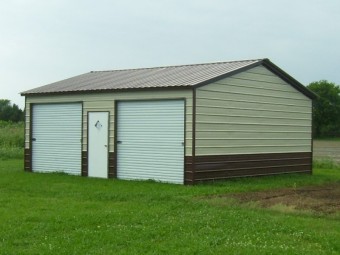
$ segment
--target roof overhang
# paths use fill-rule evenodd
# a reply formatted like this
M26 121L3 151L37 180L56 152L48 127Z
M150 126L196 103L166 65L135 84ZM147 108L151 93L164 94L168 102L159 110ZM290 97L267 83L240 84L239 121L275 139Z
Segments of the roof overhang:
M106 93L115 93L119 92L136 91L136 92L141 91L155 91L164 90L168 91L175 90L192 90L193 86L171 86L167 87L155 87L135 88L128 88L108 89L96 90L76 91L67 91L49 92L31 93L27 93L23 92L19 94L22 96L36 96L55 95L63 95L88 94L101 93L99 94Z

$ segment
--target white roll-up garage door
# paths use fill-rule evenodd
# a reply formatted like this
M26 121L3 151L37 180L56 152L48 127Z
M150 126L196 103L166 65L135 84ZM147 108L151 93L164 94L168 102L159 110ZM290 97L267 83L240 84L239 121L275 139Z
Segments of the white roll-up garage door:
M33 105L32 116L32 170L38 172L62 172L79 175L81 172L81 139L82 117L82 105L79 103L66 103L64 104L39 104Z
M131 101L118 103L117 130L117 177L121 179L138 179L145 180L150 179L160 181L183 184L184 180L184 100L162 100L160 101Z

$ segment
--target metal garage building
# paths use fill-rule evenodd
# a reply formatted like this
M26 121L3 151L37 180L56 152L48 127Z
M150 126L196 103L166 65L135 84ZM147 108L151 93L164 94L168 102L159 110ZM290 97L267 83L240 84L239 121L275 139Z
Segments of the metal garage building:
M95 71L23 92L26 102L25 155L25 170L36 172L54 172L58 171L85 176L126 179L152 179L171 183L192 184L202 181L216 180L234 177L265 175L296 172L312 172L312 99L316 96L297 81L267 59L227 62L138 69L105 71Z

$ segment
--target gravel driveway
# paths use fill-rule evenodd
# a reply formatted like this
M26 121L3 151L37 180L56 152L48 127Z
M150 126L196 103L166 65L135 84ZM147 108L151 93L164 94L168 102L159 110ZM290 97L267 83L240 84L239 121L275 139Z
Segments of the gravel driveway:
M336 141L318 140L314 140L313 145L313 155L314 159L321 159L330 158L339 163L340 163L340 141Z

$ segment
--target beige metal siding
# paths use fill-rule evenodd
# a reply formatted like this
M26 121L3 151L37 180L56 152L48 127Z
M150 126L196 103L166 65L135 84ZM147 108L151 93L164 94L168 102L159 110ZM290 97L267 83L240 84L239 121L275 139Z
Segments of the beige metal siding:
M87 111L110 111L109 119L110 123L109 134L109 151L114 152L114 126L115 100L133 100L156 99L166 99L181 98L186 100L185 116L186 122L186 146L185 150L186 156L190 156L192 152L192 97L192 90L184 90L158 91L119 92L112 93L74 94L55 95L37 96L27 96L26 103L26 120L25 143L25 148L29 148L30 118L30 103L44 103L77 102L83 102L83 146L82 150L87 151Z
M311 100L264 67L260 66L197 89L196 112L196 155L213 155L259 153L288 152L311 152Z

